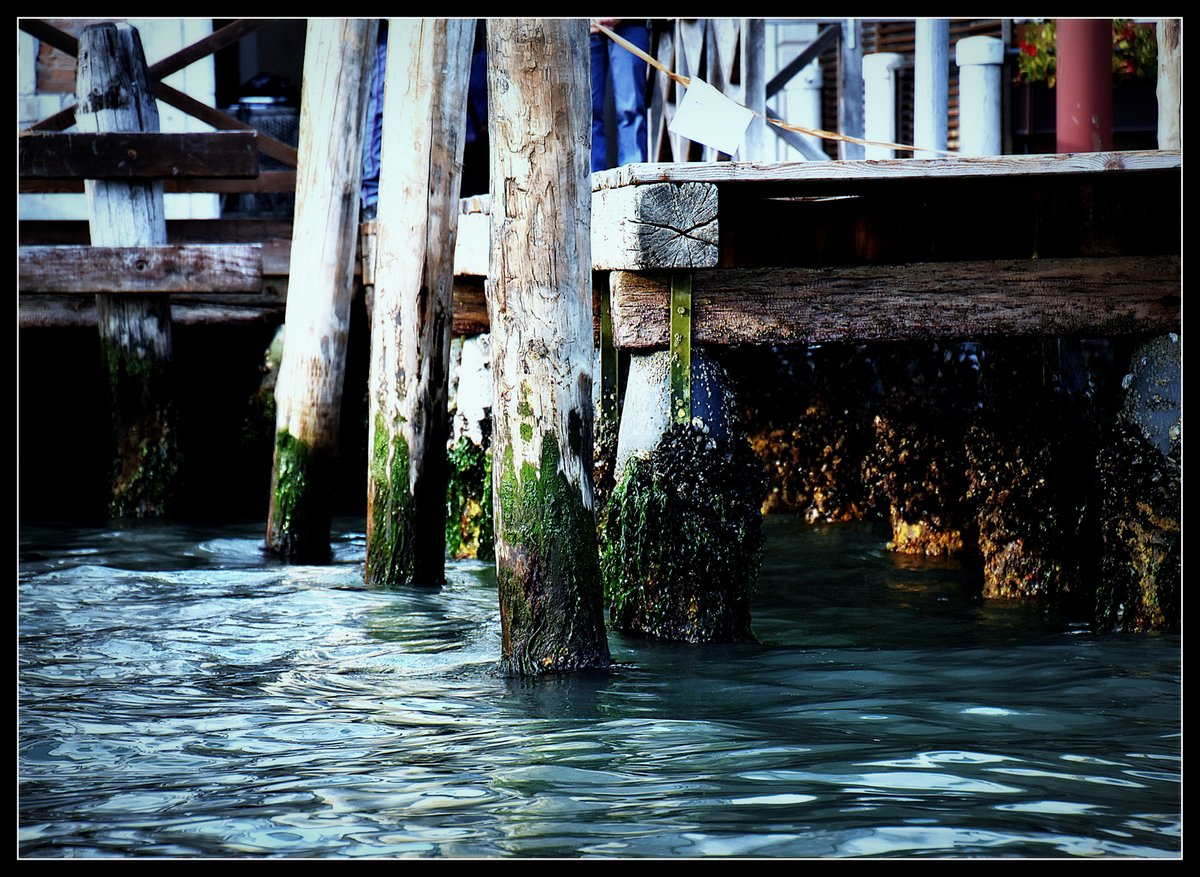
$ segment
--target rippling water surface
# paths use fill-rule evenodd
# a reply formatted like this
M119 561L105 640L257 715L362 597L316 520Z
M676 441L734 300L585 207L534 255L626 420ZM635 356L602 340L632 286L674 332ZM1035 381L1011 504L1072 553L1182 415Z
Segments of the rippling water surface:
M30 857L149 856L397 856L1178 857L1181 852L1181 644L1178 636L1095 636L1027 608L981 603L958 568L888 556L879 531L867 526L812 527L772 517L754 619L760 645L694 646L649 643L611 633L614 672L521 682L498 676L499 622L493 569L484 563L456 562L443 588L367 589L360 580L364 546L361 522L340 521L333 566L283 566L261 556L261 527L196 530L157 525L130 530L22 528L19 582L19 855Z

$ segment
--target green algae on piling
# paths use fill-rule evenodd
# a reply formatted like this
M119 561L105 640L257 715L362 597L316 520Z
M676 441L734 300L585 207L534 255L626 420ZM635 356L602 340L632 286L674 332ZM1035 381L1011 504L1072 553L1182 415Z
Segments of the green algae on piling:
M761 504L765 490L763 466L742 438L717 441L692 424L673 424L648 457L630 456L604 513L601 529L601 565L611 624L622 630L655 638L693 642L752 641L749 604L762 558Z
M517 676L607 667L610 661L604 629L594 513L584 505L579 487L572 484L560 467L560 447L553 433L542 434L540 464L523 461L517 473L511 444L505 446L500 469L498 491L503 549L498 551L497 575L502 624L502 669Z

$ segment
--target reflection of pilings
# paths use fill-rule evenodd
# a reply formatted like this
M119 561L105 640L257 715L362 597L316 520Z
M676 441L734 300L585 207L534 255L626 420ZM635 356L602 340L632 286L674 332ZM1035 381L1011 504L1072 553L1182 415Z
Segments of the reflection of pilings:
M762 470L739 427L724 368L695 347L692 351L692 422L670 425L668 351L633 356L622 418L618 455L619 481L601 518L601 565L611 622L620 629L657 638L695 642L751 639L749 602L761 559Z

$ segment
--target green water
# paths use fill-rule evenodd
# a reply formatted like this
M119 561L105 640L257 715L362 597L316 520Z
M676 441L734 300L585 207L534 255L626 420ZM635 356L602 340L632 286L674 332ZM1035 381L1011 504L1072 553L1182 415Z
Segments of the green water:
M284 566L261 555L262 526L216 529L152 526L131 531L21 527L19 583L19 855L23 857L585 857L1179 857L1181 853L1181 639L1173 636L1099 636L1030 608L981 602L968 575L953 565L905 560L882 551L883 534L869 526L807 527L790 518L770 518L765 564L753 610L758 645L694 646L649 643L610 633L613 672L519 682L498 675L499 618L493 569L475 562L455 563L442 589L368 590L361 580L365 551L361 521L339 521L332 566Z

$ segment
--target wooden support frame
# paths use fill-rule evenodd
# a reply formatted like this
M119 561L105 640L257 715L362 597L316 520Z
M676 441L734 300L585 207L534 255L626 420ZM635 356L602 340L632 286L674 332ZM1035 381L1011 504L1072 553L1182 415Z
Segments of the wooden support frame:
M162 79L234 42L267 23L269 19L239 19L174 54L151 65L148 70L154 96L168 104L220 130L255 131L252 127L165 84ZM40 19L19 19L18 28L74 58L78 55L78 39ZM297 149L258 131L257 147L264 154L294 168L298 165ZM75 107L69 107L31 126L27 131L62 131L75 123Z
M19 248L19 288L21 293L106 294L204 292L256 293L262 289L262 245L254 244L209 245L169 245L134 247L72 246L32 246Z
M843 267L832 269L721 269L696 273L693 294L693 342L707 345L790 344L877 340L924 340L1002 336L1065 336L1098 337L1181 330L1181 264L1179 256L1132 256L1128 257L929 263ZM619 347L640 349L668 347L673 341L675 309L672 273L612 273L614 343Z
M227 131L203 133L115 132L103 133L53 133L27 134L18 138L19 174L24 178L73 180L102 179L255 178L259 172L256 132Z

